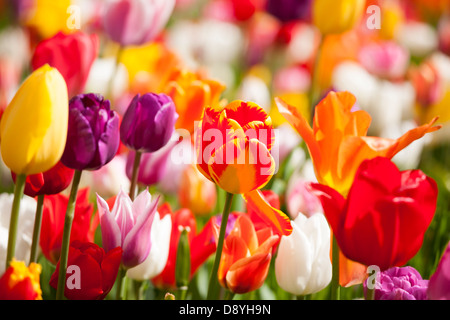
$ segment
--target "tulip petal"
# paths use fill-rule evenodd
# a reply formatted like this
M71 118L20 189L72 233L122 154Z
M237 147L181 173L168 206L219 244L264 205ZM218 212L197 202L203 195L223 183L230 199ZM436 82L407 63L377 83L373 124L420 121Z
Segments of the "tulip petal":
M121 236L121 231L116 221L114 216L110 213L109 207L106 201L97 194L97 203L100 221L103 247L107 253L112 249L122 245Z
M122 260L123 264L127 269L138 265L146 259L151 249L151 229L159 201L159 197L153 201L146 211L142 212L138 215L134 226L128 233L123 241L123 248L124 252Z
M248 208L259 215L267 224L271 226L275 234L287 235L291 234L292 230L292 226L289 217L281 211L273 207L265 200L263 196L259 190L256 190L243 194L243 196L247 203Z

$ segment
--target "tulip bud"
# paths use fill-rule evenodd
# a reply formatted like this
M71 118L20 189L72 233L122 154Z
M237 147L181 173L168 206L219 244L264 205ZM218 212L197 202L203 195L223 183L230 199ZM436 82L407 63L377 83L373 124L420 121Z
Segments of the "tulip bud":
M78 170L96 170L112 160L116 154L120 144L119 133L119 118L116 112L111 110L109 100L104 99L101 95L93 94L82 94L72 98L69 103L69 130L67 136L67 143L61 161L65 165L70 168Z
M157 94L150 93L142 95L136 95L130 104L123 118L120 129L120 137L122 141L127 147L140 152L153 152L158 150L167 144L174 130L175 123L178 117L172 99L164 94Z
M190 248L188 235L189 231L188 228L184 228L180 235L177 252L176 266L175 271L176 285L182 292L187 290L188 285L190 280L191 267L190 260Z
M330 259L330 242L331 232L328 223L323 214L318 213L308 218L304 214L299 214L293 222L293 231L291 235L282 237L278 249L278 254L275 261L275 272L277 281L280 287L288 292L297 295L306 295L318 292L325 288L330 283L332 276L332 267Z
M67 86L62 76L57 69L45 65L35 71L25 80L4 112L0 123L1 152L4 163L15 173L29 175L44 172L53 167L60 159L65 147L68 127L68 95Z

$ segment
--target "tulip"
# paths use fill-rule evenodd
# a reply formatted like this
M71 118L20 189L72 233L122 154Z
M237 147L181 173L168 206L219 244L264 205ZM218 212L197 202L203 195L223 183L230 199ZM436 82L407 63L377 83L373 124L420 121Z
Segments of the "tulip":
M171 98L164 94L157 94L150 93L142 95L136 95L125 112L120 128L120 133L121 141L128 147L139 152L153 152L158 150L167 144L174 131L174 126L178 116L175 110L175 106Z
M193 211L197 215L206 215L212 212L216 204L217 196L216 185L203 176L194 165L191 165L186 167L182 174L178 196L180 204L183 208L188 208Z
M86 82L93 64L98 54L99 46L98 35L89 35L80 31L75 33L65 34L59 31L56 35L41 42L37 45L32 58L31 64L33 69L37 69L43 65L47 64L58 69L64 77L68 87L69 97L83 93Z
M67 142L61 161L65 166L79 171L84 170L97 170L107 163L111 161L116 154L120 143L119 130L119 118L116 112L111 109L109 100L105 100L102 96L94 94L82 94L72 98L69 103L69 129L67 135Z
M417 67L412 67L409 72L409 78L415 90L416 96L416 100L419 105L426 108L435 104L442 100L445 94L446 90L446 83L437 67L430 61L426 61Z
M57 194L65 190L70 184L72 180L74 174L74 170L69 168L65 166L59 161L55 166L45 172L27 176L26 181L24 192L27 196L34 197L41 195L50 195ZM12 171L13 180L16 181L16 175Z
M302 296L318 292L327 287L332 278L332 267L330 257L330 246L331 232L324 214L318 213L308 218L304 215L301 212L293 222L293 231L291 235L282 237L279 244L277 256L275 260L275 273L277 282L281 288L290 293L298 296Z
M42 300L42 292L40 284L40 276L42 269L41 265L34 263L32 263L27 267L23 261L17 261L13 259L10 265L4 274L0 278L0 300Z
M364 14L366 0L336 0L332 1L328 0L314 0L312 8L312 15L313 23L324 35L340 33L350 30L357 24Z
M173 212L169 204L165 203L158 210L161 216L170 215L172 222L172 226L168 259L163 271L157 276L152 279L152 282L157 288L172 289L176 288L176 281L175 277L177 250L181 232L185 229L189 229L188 237L190 249L190 263L191 267L190 274L191 280L198 269L209 257L216 250L216 244L214 240L214 218L210 219L200 232L197 231L197 222L194 215L190 209L182 208Z
M438 26L439 49L442 52L449 56L450 56L450 17L446 16L445 16L440 19Z
M281 21L286 23L287 22L298 20L306 20L309 18L311 7L311 0L268 0L267 3L266 8L268 12L276 17Z
M89 242L73 241L70 246L68 264L72 267L72 271L67 273L64 293L66 298L70 300L103 300L111 290L113 286L119 270L122 253L122 249L119 247L114 248L105 253L104 249L93 243ZM55 272L51 275L50 284L53 288L57 287L60 263L57 264Z
M41 232L39 243L43 254L48 261L56 265L60 257L61 248L63 239L63 234L66 208L70 198L62 193L54 195L46 196L44 200L43 209ZM77 196L77 200L74 212L74 218L70 236L70 242L77 240L84 242L94 242L95 232L98 225L98 216L94 211L94 207L89 201L89 188L83 188L78 191Z
M273 131L271 119L261 107L252 102L238 101L232 102L222 109L214 108L205 108L203 117L196 134L195 146L197 150L197 167L202 174L229 194L243 194L246 201L254 204L260 211L261 216L277 230L281 233L289 233L291 229L289 220L284 213L269 206L262 196L258 189L262 188L268 183L275 171L275 161L270 153L273 143Z
M286 194L286 202L289 214L292 219L295 219L299 214L299 212L308 217L310 217L318 213L323 213L323 209L319 199L308 188L308 181L301 178L292 177L290 182Z
M131 268L127 270L127 277L140 281L149 280L159 275L164 269L168 260L170 244L172 225L171 216L166 214L162 217L157 211L155 215L150 232L152 245L148 256L145 261L135 267Z
M142 45L155 39L165 26L171 15L175 5L176 0L114 0L106 3L104 8L103 21L104 31L113 41L118 42L121 46Z
M264 282L267 276L272 256L272 250L279 240L279 236L273 234L270 228L261 229L257 233L251 221L247 216L243 215L238 217L231 232L226 238L220 262L218 273L218 278L221 285L227 289L234 293L246 293L260 288Z
M374 287L374 300L427 300L427 290L429 282L428 280L423 280L419 272L411 266L407 266L405 267L394 267L382 272L378 272L376 275ZM366 292L369 285L367 280L364 284L364 289Z
M114 207L110 210L108 205L104 199L97 195L97 202L99 213L103 247L107 252L112 249L119 246L123 248L122 266L127 269L134 267L142 263L147 257L151 248L151 230L156 211L156 207L159 199L153 200L148 190L145 190L138 195L133 202L122 190L118 195L115 201Z
M31 241L33 232L33 227L35 218L36 206L36 200L28 196L24 196L21 201L18 220L17 233L17 240L15 248L15 254L14 256L17 260L24 261L28 264L28 260L30 256ZM10 212L13 205L14 195L3 192L0 196L0 206L4 212L0 216L0 274L3 274L7 268L6 268L8 240L10 231L10 217L8 212Z
M347 258L365 265L376 265L383 271L389 268L406 264L419 250L422 245L424 235L434 216L438 192L436 182L419 170L409 170L400 172L393 162L386 158L378 157L363 162L356 173L351 189L346 199L334 189L324 185L312 184L312 188L319 197L340 249Z
M448 272L450 269L450 243L449 243L443 254L435 271L430 278L428 285L427 295L429 300L450 300L450 276Z
M427 133L434 132L442 127L438 125L433 127L438 118L432 119L429 123L413 129L396 139L390 139L366 136L371 120L370 114L362 110L352 111L356 101L355 97L349 92L335 92L332 91L316 106L312 129L308 122L295 108L276 98L277 105L281 113L303 138L307 146L313 162L316 176L319 183L330 186L345 196L350 188L355 174L360 164L365 160L379 156L391 158L414 141L421 138Z
M1 145L1 150L3 161L12 171L18 175L22 174L29 175L44 172L53 167L60 159L65 148L68 125L68 98L66 82L57 69L44 65L32 73L22 84L3 114L0 125Z

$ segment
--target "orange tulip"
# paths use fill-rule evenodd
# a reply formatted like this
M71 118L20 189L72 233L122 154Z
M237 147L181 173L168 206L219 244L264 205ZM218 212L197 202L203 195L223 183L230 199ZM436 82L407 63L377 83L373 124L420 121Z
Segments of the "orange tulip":
M316 106L312 129L304 117L293 108L280 99L276 98L277 105L281 113L295 128L302 137L307 145L314 165L315 173L319 183L330 186L346 197L358 167L364 160L374 158L378 156L391 158L411 143L429 133L441 129L440 125L433 126L438 117L432 119L429 123L413 129L407 132L397 139L390 139L366 136L371 120L370 114L362 110L352 112L351 108L355 105L356 99L350 92L331 92Z
M279 236L273 234L271 228L266 228L256 231L250 218L245 215L240 215L237 219L231 232L225 240L224 246L219 267L218 275L219 283L225 288L234 293L246 293L260 288L264 282L267 276L274 246L279 242Z
M191 134L194 130L194 121L200 121L204 106L216 106L219 104L220 96L226 87L221 83L212 79L208 79L199 73L196 73L186 70L175 68L170 76L165 87L162 92L170 96L176 105L176 110L179 115L179 118L176 124L176 128L182 128L188 130Z
M196 134L195 144L197 152L197 167L204 176L215 183L222 189L231 194L242 194L248 203L254 207L263 219L274 227L275 232L282 234L290 234L292 230L289 218L281 211L271 206L264 198L259 190L269 182L275 171L275 161L270 153L274 137L271 119L261 107L254 103L237 100L232 102L222 109L215 107L205 107L203 117Z

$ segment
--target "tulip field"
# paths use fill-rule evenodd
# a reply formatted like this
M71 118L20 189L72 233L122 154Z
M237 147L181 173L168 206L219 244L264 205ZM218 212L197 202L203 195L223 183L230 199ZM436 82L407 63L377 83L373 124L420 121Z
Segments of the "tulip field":
M170 311L180 316L274 315L270 300L450 300L450 0L0 0L0 300L176 300ZM209 307L206 301L248 304L224 304L221 309Z

